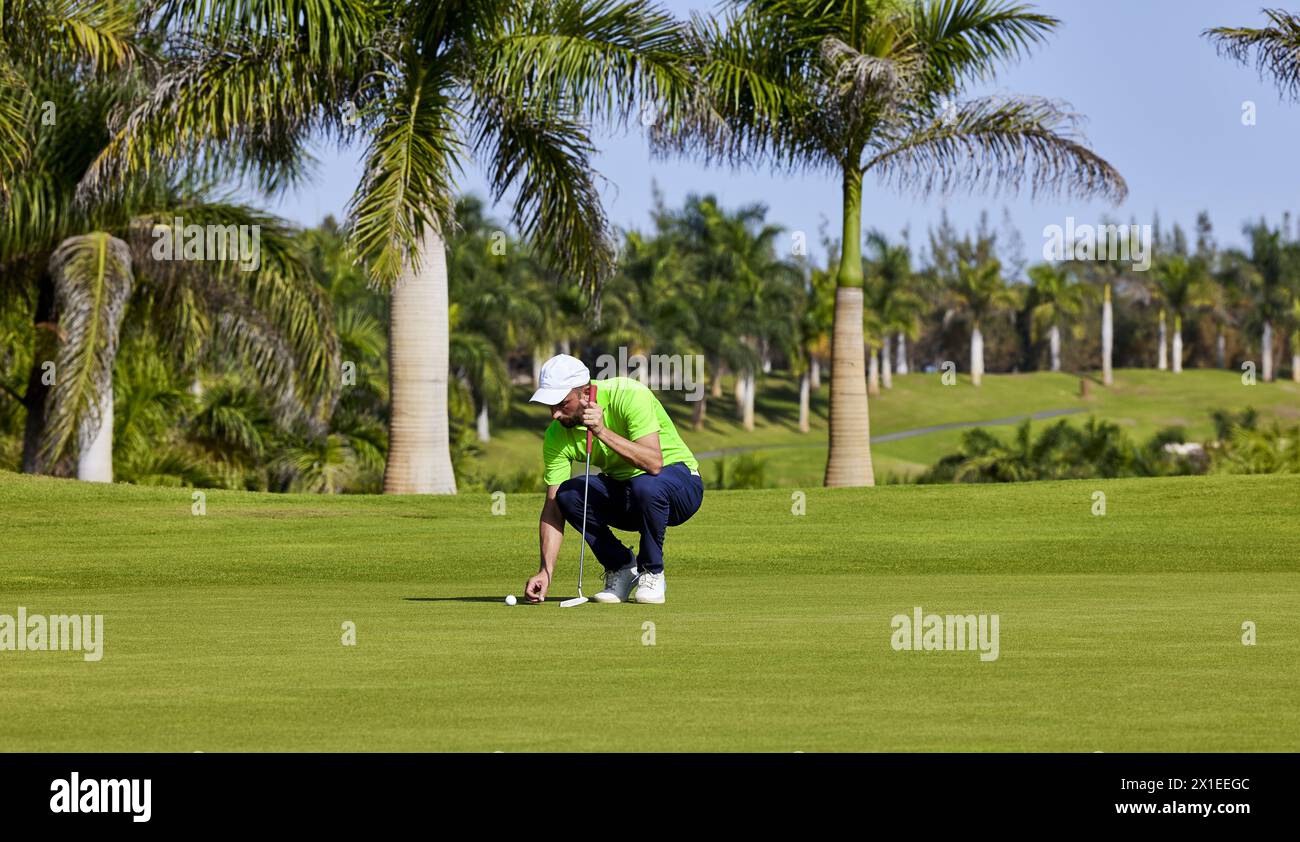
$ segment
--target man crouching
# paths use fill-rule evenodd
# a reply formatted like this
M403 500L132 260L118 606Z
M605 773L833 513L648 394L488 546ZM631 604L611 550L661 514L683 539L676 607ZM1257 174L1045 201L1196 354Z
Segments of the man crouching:
M596 403L588 401L588 386L593 384L588 367L572 356L558 354L542 366L539 388L530 400L550 405L552 419L543 442L544 475L547 491L539 526L541 566L525 587L525 596L532 603L543 602L551 583L566 521L579 531L583 524L584 478L569 478L572 462L586 459L586 434L589 429L594 438L590 462L603 470L590 478L587 492L586 541L606 572L604 589L591 597L594 602L613 603L628 601L635 589L635 602L662 604L665 600L663 546L667 527L682 524L700 508L704 490L696 459L678 434L670 417L650 389L635 379L622 377L596 381ZM612 532L610 527L640 533L639 552L634 555Z

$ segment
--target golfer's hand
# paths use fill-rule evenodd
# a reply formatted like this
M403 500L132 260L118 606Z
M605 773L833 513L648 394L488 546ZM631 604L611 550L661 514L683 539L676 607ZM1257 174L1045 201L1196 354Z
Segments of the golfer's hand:
M584 395L580 402L583 409L582 414L582 425L589 429L594 436L599 435L603 429L603 410L597 403L590 403Z
M544 571L540 571L528 580L524 589L525 597L530 603L536 603L543 602L549 587L550 579L549 575Z

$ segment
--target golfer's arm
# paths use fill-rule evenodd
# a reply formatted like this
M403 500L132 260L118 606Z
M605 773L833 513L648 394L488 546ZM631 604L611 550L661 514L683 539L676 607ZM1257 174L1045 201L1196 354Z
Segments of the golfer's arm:
M539 572L544 571L553 579L555 564L563 539L564 519L556 497L559 485L552 485L547 487L547 494L541 514L539 525L539 536L541 563Z
M664 465L658 433L650 433L634 441L630 441L605 427L597 437L626 461L651 474L658 474Z

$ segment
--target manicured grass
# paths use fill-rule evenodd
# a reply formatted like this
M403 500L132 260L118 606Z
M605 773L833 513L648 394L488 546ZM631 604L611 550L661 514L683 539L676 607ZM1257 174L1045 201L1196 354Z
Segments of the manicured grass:
M538 495L508 495L505 515L495 516L487 494L442 498L325 497L208 491L205 516L192 516L190 490L93 485L0 473L0 613L103 613L106 639L102 662L87 663L75 652L0 652L0 751L455 750L829 750L1300 751L1300 478L1225 476L987 486L909 486L854 490L806 489L806 515L791 514L791 491L707 492L701 513L668 536L668 605L557 607L576 581L576 535L566 539L557 586L544 606L504 606L535 565ZM891 617L920 605L926 612L1000 615L1000 658L985 664L975 652L896 652L890 647ZM344 621L356 623L357 646L340 645ZM1241 625L1257 623L1258 645L1243 646ZM1091 514L1097 490L1106 493L1107 515ZM655 646L642 643L653 622Z
M870 399L872 437L933 426L999 421L1046 411L1077 410L1077 414L1066 416L1071 423L1082 423L1091 415L1115 421L1138 443L1165 427L1182 426L1194 440L1213 435L1212 410L1240 410L1252 405L1267 419L1275 418L1287 424L1300 423L1300 385L1289 381L1243 386L1239 372L1189 369L1180 374L1141 369L1116 371L1114 386L1107 388L1091 381L1089 398L1080 398L1078 375L1043 373L987 375L978 389L962 374L954 386L943 385L938 374L912 374L894 379L894 387ZM765 479L773 487L807 487L820 485L825 471L829 388L825 382L812 401L812 422L809 434L798 432L798 384L777 373L762 380L756 399L756 430L747 433L736 420L730 389L709 404L708 424L703 431L691 430L691 406L677 393L659 393L688 445L697 454L737 448L751 449L767 461ZM513 412L487 446L482 463L485 474L509 474L540 465L541 436L548 421L545 408L527 404L528 391L519 389ZM872 445L872 455L878 477L915 475L958 448L962 430L952 429ZM704 459L703 474L710 479L716 474L712 459Z

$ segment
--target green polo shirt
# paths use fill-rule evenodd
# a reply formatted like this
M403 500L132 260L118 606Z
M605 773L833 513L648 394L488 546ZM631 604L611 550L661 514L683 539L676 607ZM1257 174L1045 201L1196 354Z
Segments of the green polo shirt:
M597 403L602 408L605 427L631 442L649 434L658 433L664 466L681 462L693 471L698 471L698 462L680 436L666 411L650 389L635 379L620 377L594 382L597 387ZM544 479L547 486L559 485L571 477L571 462L585 463L586 426L568 428L554 419L546 430L543 446ZM628 462L593 436L591 464L616 480L627 480L646 472Z

